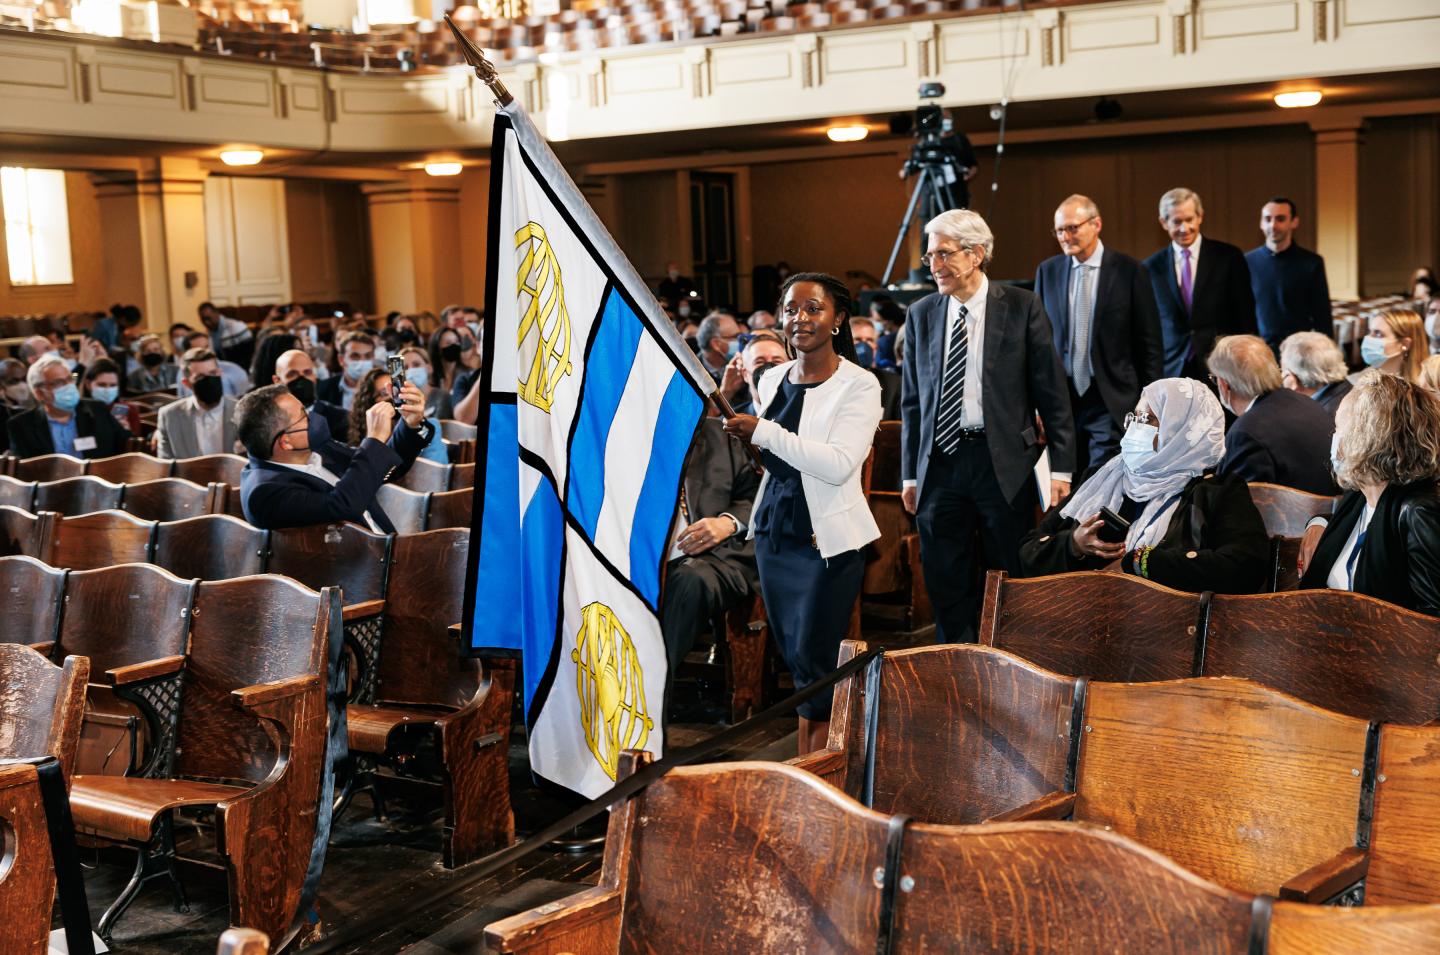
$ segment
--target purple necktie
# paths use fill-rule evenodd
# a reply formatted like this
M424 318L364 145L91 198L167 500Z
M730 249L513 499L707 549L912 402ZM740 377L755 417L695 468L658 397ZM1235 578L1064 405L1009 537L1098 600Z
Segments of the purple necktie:
M1193 283L1190 265L1191 253L1190 248L1181 248L1181 255L1182 264L1180 288L1182 301L1187 313L1191 310L1193 297Z

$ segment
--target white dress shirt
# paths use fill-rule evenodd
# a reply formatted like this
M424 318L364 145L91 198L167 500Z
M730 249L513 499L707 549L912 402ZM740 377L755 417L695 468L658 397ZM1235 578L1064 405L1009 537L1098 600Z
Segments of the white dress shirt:
M1345 544L1331 568L1326 583L1329 588L1340 590L1353 590L1353 576L1350 564L1351 558L1359 542L1360 535L1365 532L1374 516L1375 510L1367 503L1360 518L1357 522Z
M1182 256L1184 248L1177 243L1172 242L1172 262L1178 288L1182 288L1184 283L1182 272L1185 262ZM1191 287L1193 295L1195 281L1203 236L1197 235L1195 240L1189 248L1190 252L1190 260L1189 264Z
M338 484L339 478L326 468L321 457L318 453L312 451L305 465L296 465L278 461L274 463L320 478L333 487ZM363 515L368 526L374 533L384 533L367 509Z
M224 447L224 424L223 413L224 403L223 399L213 407L206 410L192 394L191 400L197 413L197 443L201 455L213 455L231 450Z
M988 277L982 274L980 286L973 296L963 302L953 295L948 301L941 374L948 362L954 324L959 318L959 310L962 303L966 309L967 350L960 425L964 430L984 428L983 408L981 398L983 358L984 323L989 285Z

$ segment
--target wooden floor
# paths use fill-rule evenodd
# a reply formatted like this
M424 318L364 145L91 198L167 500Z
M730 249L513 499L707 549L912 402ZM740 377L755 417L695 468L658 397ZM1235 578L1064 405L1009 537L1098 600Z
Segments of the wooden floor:
M483 952L482 930L491 921L572 894L598 879L601 849L573 853L547 848L489 878L477 881L466 868L447 872L439 863L441 813L439 789L420 789L400 779L387 792L388 821L375 821L368 796L358 796L334 827L320 890L323 935L308 951L381 955L435 955ZM116 928L113 951L141 955L213 954L217 938L229 923L224 874L203 864L210 836L196 825L180 825L177 834L181 855L199 861L185 862L182 873L188 891L189 913L174 912L167 882L151 880ZM685 677L676 685L669 743L672 748L690 745L726 729L712 667L703 669L700 679ZM574 808L537 789L530 777L522 727L516 727L511 750L511 786L518 835L521 839ZM130 852L82 850L90 906L94 922L127 881L135 858ZM784 759L794 755L794 717L786 717L755 726L736 747L712 759Z

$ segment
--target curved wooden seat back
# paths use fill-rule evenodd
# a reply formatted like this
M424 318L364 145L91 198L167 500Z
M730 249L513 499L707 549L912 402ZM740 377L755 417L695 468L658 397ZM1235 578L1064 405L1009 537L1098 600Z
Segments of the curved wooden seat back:
M466 424L456 419L440 419L440 429L442 437L446 440L454 441L473 440L477 438L478 430L475 425Z
M1324 710L1249 681L1226 678L1203 678L1146 684L1090 683L1076 776L1075 820L1109 826L1164 854L1200 876L1236 889L1274 895L1285 881L1355 845L1368 731L1367 721Z
M38 482L30 481L24 481L8 476L0 475L0 506L9 506L29 512L34 510L35 489Z
M325 682L330 605L335 591L316 592L291 580L269 575L200 583L195 603L182 706L176 762L176 775L259 783L268 775L278 755L274 731L236 705L230 694L236 689L313 674ZM318 717L323 725L325 718L323 704Z
M139 452L132 452L91 460L86 473L115 483L132 484L143 483L170 477L173 472L175 461Z
M411 491L398 485L384 484L377 491L377 502L390 519L398 534L404 535L418 533L426 529L426 521L432 492L423 493Z
M838 953L874 950L881 900L870 875L884 864L887 818L865 809L812 776L779 764L745 763L677 768L630 801L618 827L613 815L610 834L629 849L619 951L681 952L685 951Z
M1113 833L1072 823L1000 823L968 828L913 824L905 832L900 871L914 879L913 891L897 893L893 952L1170 952L1247 953L1252 927L1252 897L1208 882L1154 851Z
M43 643L57 640L67 573L27 556L0 556L0 630L0 643Z
M427 520L425 525L427 529L462 528L469 530L472 525L472 512L474 492L473 486L445 492L437 492L430 495Z
M48 482L81 476L86 473L88 462L84 459L62 454L52 454L15 460L12 475L20 480Z
M449 489L451 465L438 463L422 458L417 458L405 474L398 480L394 482L400 486L416 492L445 491Z
M174 460L173 476L185 479L201 485L207 485L213 482L228 484L238 489L240 485L240 475L247 463L247 459L238 455L223 453Z
M447 628L462 618L470 530L444 529L397 537L392 556L380 657L377 672L377 699L387 703L459 707L471 700L480 685L480 660L463 658Z
M1370 860L1366 889L1366 904L1440 903L1440 727L1407 727L1386 725L1381 732Z
M872 490L889 491L901 491L901 423L897 421L881 421L875 435L873 444L874 458L872 477Z
M1368 903L1363 907L1324 906L1282 902L1275 903L1268 935L1267 955L1431 955L1440 950L1440 905L1372 905Z
M59 516L51 512L41 512L37 514L11 506L0 505L0 556L26 556L49 563L53 561Z
M66 586L65 609L55 654L82 654L90 658L94 683L107 683L108 670L186 653L196 582L182 579L154 565L135 563L70 573Z
M91 665L84 656L67 656L59 667L28 647L10 643L0 643L0 760L55 756L65 771L67 785L74 771Z
M1412 612L1378 599L1345 591L1315 590L1248 596L1217 595L1212 599L1206 636L1205 675L1245 677L1319 705L1362 718L1386 722L1421 724L1440 718L1440 619Z
M1248 485L1252 500L1261 514L1268 535L1299 538L1303 534L1306 525L1314 516L1331 515L1338 498L1313 494L1289 487L1261 482L1253 482Z
M887 653L882 662L876 742L873 809L887 813L904 813L923 822L957 824L976 823L1065 787L1071 735L1069 730L1078 680L1046 671L1007 653L973 645L946 645ZM851 718L845 791L858 797L863 781L864 719Z
M178 576L213 581L265 573L270 532L253 526L242 520L223 514L210 514L181 520L162 522L158 525L153 562Z
M1097 572L1084 572L1017 580L998 570L988 574L980 630L980 642L1015 654L1056 673L1117 682L1177 679L1191 676L1195 666L1199 596L1169 589L1134 576Z
M33 509L54 511L67 516L81 515L119 508L125 489L123 485L88 476L37 483Z
M450 490L455 490L463 488L473 488L475 484L475 474L476 464L472 461L469 462L453 464L450 479Z
M213 484L205 486L180 478L163 478L126 485L121 509L143 519L161 521L175 521L200 516L214 512L221 485Z
M342 588L342 601L346 606L384 598L391 544L390 535L375 533L357 524L347 522L275 530L271 532L267 573L288 576L314 590L332 586Z
M120 510L108 510L79 516L58 518L52 559L48 562L56 566L79 570L108 567L119 564L148 562L152 559L157 522L139 519Z
M54 891L54 878L49 835L36 770L28 765L0 766L0 854L0 951L27 955L43 955L48 949Z

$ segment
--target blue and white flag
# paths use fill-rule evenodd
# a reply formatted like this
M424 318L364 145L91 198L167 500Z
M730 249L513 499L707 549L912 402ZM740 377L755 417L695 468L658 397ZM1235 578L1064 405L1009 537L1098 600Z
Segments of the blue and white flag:
M532 768L539 776L593 798L613 785L620 751L633 747L662 755L666 657L658 613L662 568L669 550L685 459L713 384L664 316L648 288L613 241L517 102L497 112L492 150L486 348L483 367L476 497L466 612L467 636L472 653L519 652Z

